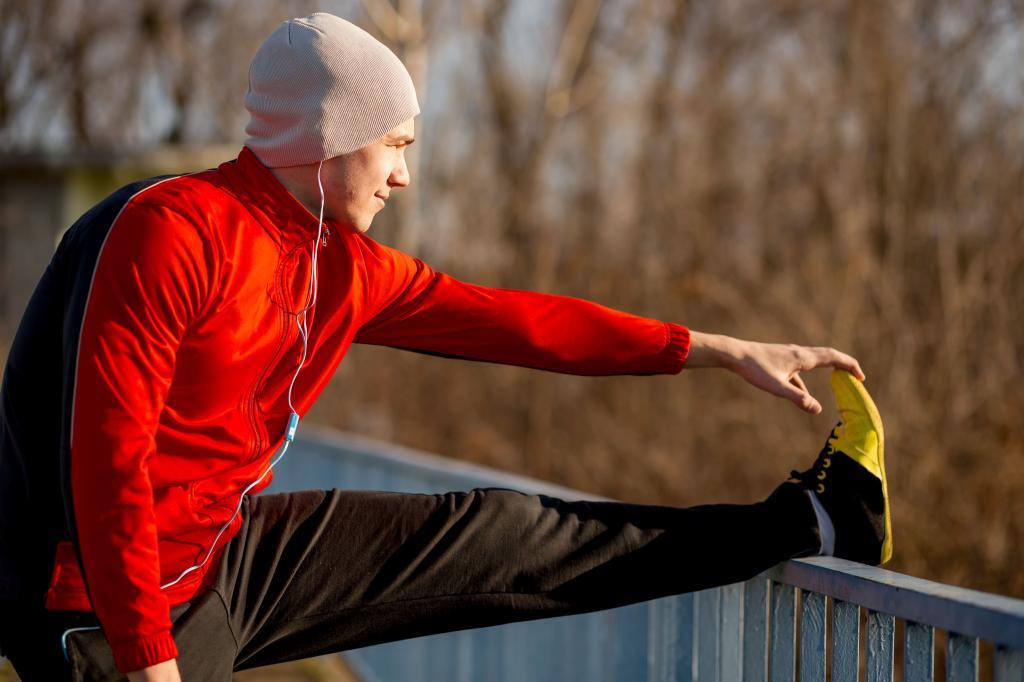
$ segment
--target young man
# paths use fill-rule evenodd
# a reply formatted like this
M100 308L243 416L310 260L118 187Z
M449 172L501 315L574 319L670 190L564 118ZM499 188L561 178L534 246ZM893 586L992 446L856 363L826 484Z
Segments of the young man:
M237 159L206 172L130 185L99 203L66 233L30 302L7 361L0 412L0 648L24 679L226 680L241 669L429 633L606 608L744 579L791 557L825 552L877 565L892 553L880 423L856 360L833 349L760 344L690 331L681 325L641 318L578 299L464 284L364 235L392 192L410 183L403 151L413 140L418 104L408 72L388 49L355 26L328 14L284 22L257 52L250 68L248 141ZM269 469L353 342L385 345L463 358L587 375L678 373L684 368L721 366L815 414L821 411L798 373L829 365L842 418L814 465L758 504L676 508L562 500L492 489L437 495L319 491L255 497L272 479Z

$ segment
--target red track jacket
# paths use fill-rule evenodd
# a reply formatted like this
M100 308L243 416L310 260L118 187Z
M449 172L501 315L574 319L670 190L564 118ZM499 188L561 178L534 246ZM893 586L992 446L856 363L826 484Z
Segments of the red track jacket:
M20 536L16 517L55 500L35 497L6 482L0 489L0 588L24 594L41 557L49 564L46 608L96 611L122 672L176 657L168 606L188 600L212 581L221 551L242 523L239 515L221 538L210 562L170 589L160 588L203 557L238 502L240 491L263 472L283 438L290 411L285 397L301 353L295 315L305 300L317 221L246 148L237 159L203 173L138 183L110 196L69 230L37 290L11 350L4 385L0 477L7 481L13 462L39 479L55 479L62 471L64 519L50 511L52 542ZM574 298L471 285L435 271L421 261L328 221L330 236L319 252L319 296L310 318L309 354L293 393L298 413L303 416L327 384L352 342L386 345L470 359L587 375L675 373L681 371L689 349L689 331L683 326L634 316ZM29 450L56 463L35 465ZM40 452L39 429L54 452ZM40 374L56 388L39 389ZM271 483L269 475L253 492Z

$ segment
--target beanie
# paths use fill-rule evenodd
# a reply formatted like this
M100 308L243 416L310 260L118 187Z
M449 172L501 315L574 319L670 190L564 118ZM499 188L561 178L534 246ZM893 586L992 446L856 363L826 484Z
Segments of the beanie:
M396 126L418 114L419 108L412 79L403 64L391 50L362 29L327 12L284 21L259 48L250 65L245 105L250 114L245 143L267 167L279 167L313 163L357 150L374 141Z

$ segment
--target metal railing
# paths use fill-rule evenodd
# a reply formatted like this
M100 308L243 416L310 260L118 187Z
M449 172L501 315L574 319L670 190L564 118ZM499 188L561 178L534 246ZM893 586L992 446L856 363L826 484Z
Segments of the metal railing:
M346 658L367 682L463 681L467 682L558 681L794 680L873 681L976 680L980 671L1000 682L1024 682L1024 602L928 581L837 559L819 558L786 562L747 582L596 613L464 631L375 646L347 653ZM573 499L593 496L529 479L336 432L307 426L290 459L275 471L274 491L330 486L413 492L440 492L488 486L503 487ZM985 642L985 666L979 666L979 642Z

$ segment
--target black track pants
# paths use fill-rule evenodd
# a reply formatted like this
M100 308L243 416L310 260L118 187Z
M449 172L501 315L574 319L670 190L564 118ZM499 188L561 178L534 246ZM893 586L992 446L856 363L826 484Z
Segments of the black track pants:
M678 508L606 502L571 502L495 488L434 495L335 490L288 493L253 497L243 503L244 524L225 551L212 589L171 611L183 680L231 680L230 672L420 635L597 610L744 580L783 560L817 551L819 541L813 510L802 489L785 483L766 502L750 505L718 505ZM0 647L25 681L125 679L115 668L107 642L99 630L72 633L68 638L69 662L64 661L59 638L68 627L96 624L93 614L48 611L0 604Z

